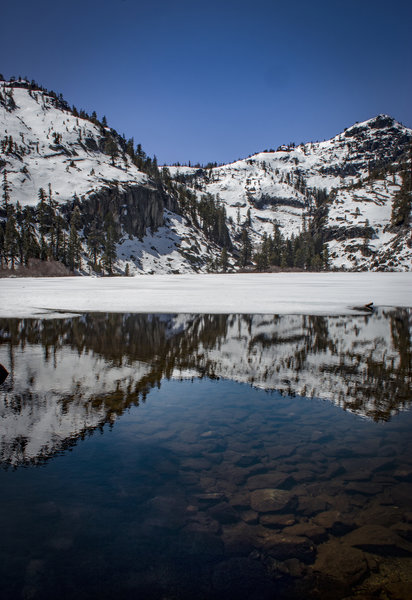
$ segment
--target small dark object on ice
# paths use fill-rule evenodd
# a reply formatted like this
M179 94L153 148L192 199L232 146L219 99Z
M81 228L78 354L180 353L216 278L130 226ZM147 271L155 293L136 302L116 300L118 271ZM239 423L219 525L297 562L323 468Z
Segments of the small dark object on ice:
M9 373L8 372L2 364L0 364L0 384L2 384L6 379Z
M368 303L363 306L356 306L352 308L355 310L357 310L372 313L374 310L373 302L369 302L371 303Z

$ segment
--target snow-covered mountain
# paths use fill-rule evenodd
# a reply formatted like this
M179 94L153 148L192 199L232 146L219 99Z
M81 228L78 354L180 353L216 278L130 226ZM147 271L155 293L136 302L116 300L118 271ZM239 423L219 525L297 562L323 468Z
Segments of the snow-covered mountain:
M393 199L402 185L401 166L408 160L412 142L412 131L385 114L356 124L327 141L280 147L277 151L265 151L233 163L209 169L190 167L169 167L172 176L192 186L200 194L207 192L220 196L232 221L232 233L234 237L245 222L252 221L251 230L255 244L264 232L271 235L274 223L278 223L285 238L300 233L305 219L307 225L316 206L316 191L325 189L329 194L325 227L332 266L350 269L375 269L382 268L410 270L412 258L411 228L405 228L400 232L390 226Z
M258 250L264 234L272 235L275 223L284 239L289 239L319 220L319 198L322 197L322 242L328 246L330 267L352 269L410 269L412 256L411 230L407 223L400 227L392 227L391 219L393 201L401 187L412 141L412 131L385 114L355 125L328 141L279 147L277 151L265 151L234 163L213 168L175 167L158 170L155 161L148 160L143 151L108 127L105 121L73 109L60 97L25 81L0 82L0 166L3 176L3 200L6 188L11 203L34 207L38 204L40 188L60 206L66 220L66 231L69 238L71 212L76 204L82 213L79 226L81 264L76 266L81 273L91 272L106 252L104 241L100 242L91 262L90 238L93 227L102 230L110 214L116 234L112 271L131 274L160 272L171 273L253 267L250 257L243 266L239 260L244 243L242 236L246 230L254 251ZM194 197L199 204L206 194L215 205L206 227L206 212L197 211L190 202ZM225 215L223 225L216 226L219 206ZM4 211L0 217L4 225L6 217Z
M78 203L81 213L80 234L83 240L81 271L88 272L88 248L85 242L91 224L96 217L101 228L108 214L112 216L116 232L116 257L113 267L113 272L124 273L127 264L131 274L160 272L171 273L205 270L206 262L220 258L221 248L205 236L202 230L187 221L178 207L175 192L171 189L167 191L160 179L152 175L158 171L140 148L138 155L126 140L97 119L69 107L62 98L24 81L0 82L0 167L3 178L3 200L5 184L11 204L34 207L38 204L40 189L63 209L67 217L74 205ZM140 163L145 172L138 168ZM0 221L5 219L4 211Z
M40 188L47 190L50 183L52 188L53 196L58 202L65 202L72 199L75 193L81 198L99 190L106 185L120 185L147 183L147 176L138 170L126 153L122 152L121 159L113 162L110 155L104 153L105 142L111 131L108 127L104 128L90 121L75 115L61 102L46 92L23 87L8 87L8 83L3 83L0 88L4 101L0 115L1 138L3 143L2 166L6 168L11 189L11 199L24 205L36 205L38 201L38 192ZM7 93L12 94L12 101L8 99Z

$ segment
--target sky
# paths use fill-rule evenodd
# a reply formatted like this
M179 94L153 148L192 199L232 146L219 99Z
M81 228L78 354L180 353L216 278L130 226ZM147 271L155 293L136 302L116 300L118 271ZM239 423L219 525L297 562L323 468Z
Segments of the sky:
M210 162L226 163L292 141L296 143L328 139L354 123L385 112L412 128L412 3L408 0L299 0L197 1L76 0L66 3L49 0L22 0L3 5L2 52L0 71L5 77L24 75L63 95L69 104L106 117L110 126L142 146L149 155L156 155L160 164Z

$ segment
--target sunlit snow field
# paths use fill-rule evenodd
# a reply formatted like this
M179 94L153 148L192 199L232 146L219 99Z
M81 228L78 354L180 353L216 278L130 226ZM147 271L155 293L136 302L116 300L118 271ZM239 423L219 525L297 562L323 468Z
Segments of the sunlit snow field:
M3 279L0 284L0 317L25 317L52 314L56 311L79 312L183 312L225 314L232 313L291 314L352 314L357 308L371 302L376 306L412 307L412 272L379 273L363 272L359 273L297 273L263 274L157 275L126 278L94 278L90 277Z

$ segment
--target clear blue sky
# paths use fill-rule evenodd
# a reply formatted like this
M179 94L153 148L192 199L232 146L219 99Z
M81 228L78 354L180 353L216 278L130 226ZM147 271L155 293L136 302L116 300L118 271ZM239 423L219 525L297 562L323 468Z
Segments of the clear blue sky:
M142 145L149 155L156 154L160 162L227 162L282 143L321 140L332 136L354 123L387 112L408 126L412 127L412 2L405 0L300 0L196 1L89 0L62 2L55 0L21 0L2 4L2 58L0 70L5 76L29 76L51 90L62 93L69 103L107 117L110 125Z

